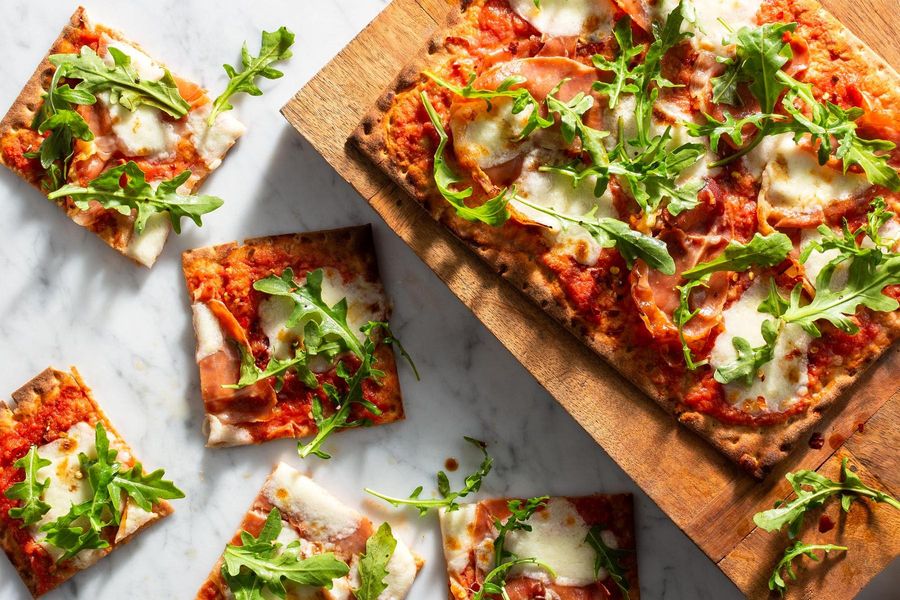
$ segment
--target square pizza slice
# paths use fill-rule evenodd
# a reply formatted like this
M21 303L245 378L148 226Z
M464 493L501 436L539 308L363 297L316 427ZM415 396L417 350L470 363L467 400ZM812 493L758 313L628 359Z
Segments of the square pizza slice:
M191 196L203 180L220 165L225 154L245 129L230 113L221 113L209 124L212 103L202 87L172 74L165 66L115 30L92 21L82 7L77 9L0 124L0 161L56 202L73 221L95 233L108 245L142 265L152 266L162 249L171 228L180 231L180 218L185 215L199 224L201 215L222 205L220 199L209 196ZM120 193L122 186L131 189L129 194Z
M506 598L513 600L537 600L547 598L598 599L638 599L640 595L638 579L632 496L628 494L598 495L582 497L543 497L524 500L493 499L462 505L456 510L441 509L440 520L444 551L449 578L450 597L455 600Z
M761 477L790 452L847 387L900 336L900 217L900 76L814 0L657 1L471 0L451 9L449 21L398 76L352 136L356 145L450 230L502 275L679 420L753 475Z
M170 481L164 480L162 470L147 473L96 403L76 370L68 373L49 368L12 394L12 408L0 401L0 543L25 584L35 597L45 594L133 538L139 531L171 513L173 509L167 500L184 496Z
M321 440L333 431L355 425L389 423L403 418L403 409L389 325L390 305L380 281L370 226L266 237L186 251L182 260L192 308L202 397L207 412L204 426L209 446L252 444L285 437L296 438L318 434L305 453L318 453Z
M359 597L357 590L365 588L368 598L383 600L401 600L406 597L423 562L402 541L394 537L389 525L385 523L376 529L370 519L342 503L311 479L284 463L280 463L269 476L234 537L196 596L198 600L220 600L236 597L249 590L257 590L263 597L316 598L331 600L348 600Z

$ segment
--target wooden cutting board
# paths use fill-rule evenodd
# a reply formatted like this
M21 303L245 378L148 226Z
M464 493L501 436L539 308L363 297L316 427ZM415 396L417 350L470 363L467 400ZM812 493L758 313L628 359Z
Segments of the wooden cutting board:
M900 367L900 351L895 347L837 403L815 429L828 441L819 451L802 445L763 482L757 482L675 421L500 277L345 141L362 117L407 62L443 22L454 0L394 0L377 18L282 108L284 116L324 157L359 192L397 233L658 505L750 598L767 597L766 580L788 542L785 534L770 534L755 528L751 516L791 493L783 473L804 468L835 475L843 455L858 466L864 480L897 496L900 489L897 458L900 453L900 380L894 375ZM836 505L824 508L839 526L820 535L814 518L809 520L804 542L823 540L849 546L846 556L830 556L823 564L806 561L787 598L851 598L900 552L900 513L882 505L857 505L846 518L837 516ZM823 2L854 31L895 66L900 66L900 53L893 32L900 23L896 0L827 1Z

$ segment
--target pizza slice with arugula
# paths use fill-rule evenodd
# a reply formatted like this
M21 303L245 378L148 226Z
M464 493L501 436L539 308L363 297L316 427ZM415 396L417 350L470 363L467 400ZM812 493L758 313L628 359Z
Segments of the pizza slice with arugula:
M229 99L236 92L261 93L254 82L257 77L276 78L282 74L269 65L289 57L294 35L285 29L263 33L260 54L253 58L244 46L241 70L225 65L230 81L226 89L214 102L200 86L177 76L115 30L92 21L79 6L0 124L0 161L59 205L73 221L95 233L108 245L147 268L155 263L172 228L179 234L183 217L200 226L202 216L220 207L224 201L216 196L194 194L205 178L220 165L227 151L244 132L244 126L231 115Z
M147 471L107 419L74 369L69 373L48 368L12 395L12 407L0 401L0 544L34 598L45 594L133 538L138 532L173 512L167 500L183 498L184 494L170 481L164 479L164 470Z
M813 0L659 1L471 0L450 11L450 19L377 102L352 137L356 145L493 268L677 418L754 476L762 477L787 454L855 379L900 336L900 171L900 76Z
M636 560L632 497L627 494L577 497L539 497L527 499L494 499L440 509L440 522L451 596L455 600L476 600L500 598L511 600L536 600L546 598L623 599L637 600L640 595Z
M367 517L345 505L313 481L285 463L279 463L271 474L242 522L239 532L226 547L223 555L197 594L197 600L223 600L229 598L325 598L333 600L401 600L405 598L423 562L394 534L387 522L376 528Z
M206 411L205 430L209 446L250 445L278 438L314 436L309 442L299 444L299 455L329 458L322 445L333 432L348 428L397 421L404 417L393 345L405 355L389 326L390 306L380 279L369 225L335 230L265 237L188 251L182 258L193 315L202 398Z

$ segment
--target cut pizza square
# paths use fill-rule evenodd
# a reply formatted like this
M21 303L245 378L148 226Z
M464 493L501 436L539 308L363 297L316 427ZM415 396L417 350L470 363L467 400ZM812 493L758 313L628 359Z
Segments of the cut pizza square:
M547 598L593 598L638 600L639 593L632 496L628 494L597 495L583 497L543 497L524 500L495 499L460 505L456 510L440 509L440 522L444 551L449 578L450 597L455 600L514 598L518 600L537 600Z
M403 600L423 563L402 541L394 536L389 524L385 523L376 528L367 517L345 505L311 479L284 463L280 463L269 476L234 537L196 596L198 600L216 600L235 597L243 598L248 591L254 591L262 597L315 598L346 600L363 597L374 600Z
M167 499L184 497L173 483L163 479L163 470L147 473L96 403L76 370L68 373L48 368L12 395L12 408L0 401L0 544L32 594L36 597L48 592L133 538L140 530L173 512Z
M192 195L203 180L221 164L223 157L245 129L230 113L221 113L208 123L212 104L202 87L176 76L134 43L111 28L92 22L82 7L77 9L0 124L0 161L57 203L73 221L97 234L106 244L144 266L153 266L172 227L179 233L181 216L200 224L201 215L220 207L222 201L217 197Z
M899 75L814 0L660 1L471 0L451 9L449 20L376 103L352 136L356 145L439 220L502 275L658 403L743 468L760 478L788 454L854 380L900 336L898 242L900 227Z
M322 454L321 441L333 431L352 426L393 422L404 417L389 325L390 306L380 280L370 226L266 237L187 251L182 260L192 308L202 397L206 412L204 427L210 446L253 444L277 438L318 435L300 454Z

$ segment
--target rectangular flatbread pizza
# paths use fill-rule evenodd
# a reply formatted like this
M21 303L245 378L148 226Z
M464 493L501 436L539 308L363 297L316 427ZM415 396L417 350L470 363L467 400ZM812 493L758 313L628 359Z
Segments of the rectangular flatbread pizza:
M627 494L575 497L555 497L527 500L493 499L462 505L455 512L441 509L440 518L443 546L449 578L450 598L454 600L472 600L481 589L491 592L490 584L502 575L506 597L510 600L536 600L548 598L599 600L630 598L636 600L640 597L637 568L632 496ZM498 524L507 523L514 511L521 511L533 500L540 500L538 509L522 521L531 529L515 529L503 537L504 563L519 559L522 563L504 571L497 569ZM496 597L487 592L485 598Z
M185 215L199 224L201 215L222 205L220 199L208 196L187 198L220 163L245 128L229 113L221 113L209 124L212 103L202 87L172 74L166 67L115 30L92 21L79 6L0 124L0 162L55 201L73 221L95 233L110 246L143 266L152 266L162 249L171 228L180 231L179 218ZM126 179L135 195L148 199L141 210L114 196L116 190ZM149 208L166 203L168 211Z
M280 463L270 475L225 552L197 594L197 600L221 600L238 597L241 592L251 589L261 591L262 597L317 598L332 600L351 600L362 597L380 600L401 600L406 597L423 562L400 540L395 538L387 522L376 529L370 519L342 503L311 479L284 463ZM356 593L361 587L367 591L365 597ZM281 568L268 570L270 564L278 564Z
M188 251L182 259L192 309L202 396L206 411L205 429L209 446L253 444L284 437L299 438L319 433L321 429L338 429L356 424L381 424L400 420L404 416L393 348L388 344L390 307L380 279L369 225L335 230L265 237Z
M813 0L656 0L466 0L381 98L353 135L353 142L433 215L501 274L663 407L750 473L760 478L788 453L837 398L899 336L900 211L900 76Z
M163 471L145 472L130 448L109 422L74 369L69 373L48 368L13 394L11 407L0 401L0 544L33 596L38 597L48 592L130 540L141 530L173 512L167 499L184 497L171 482L162 479Z

